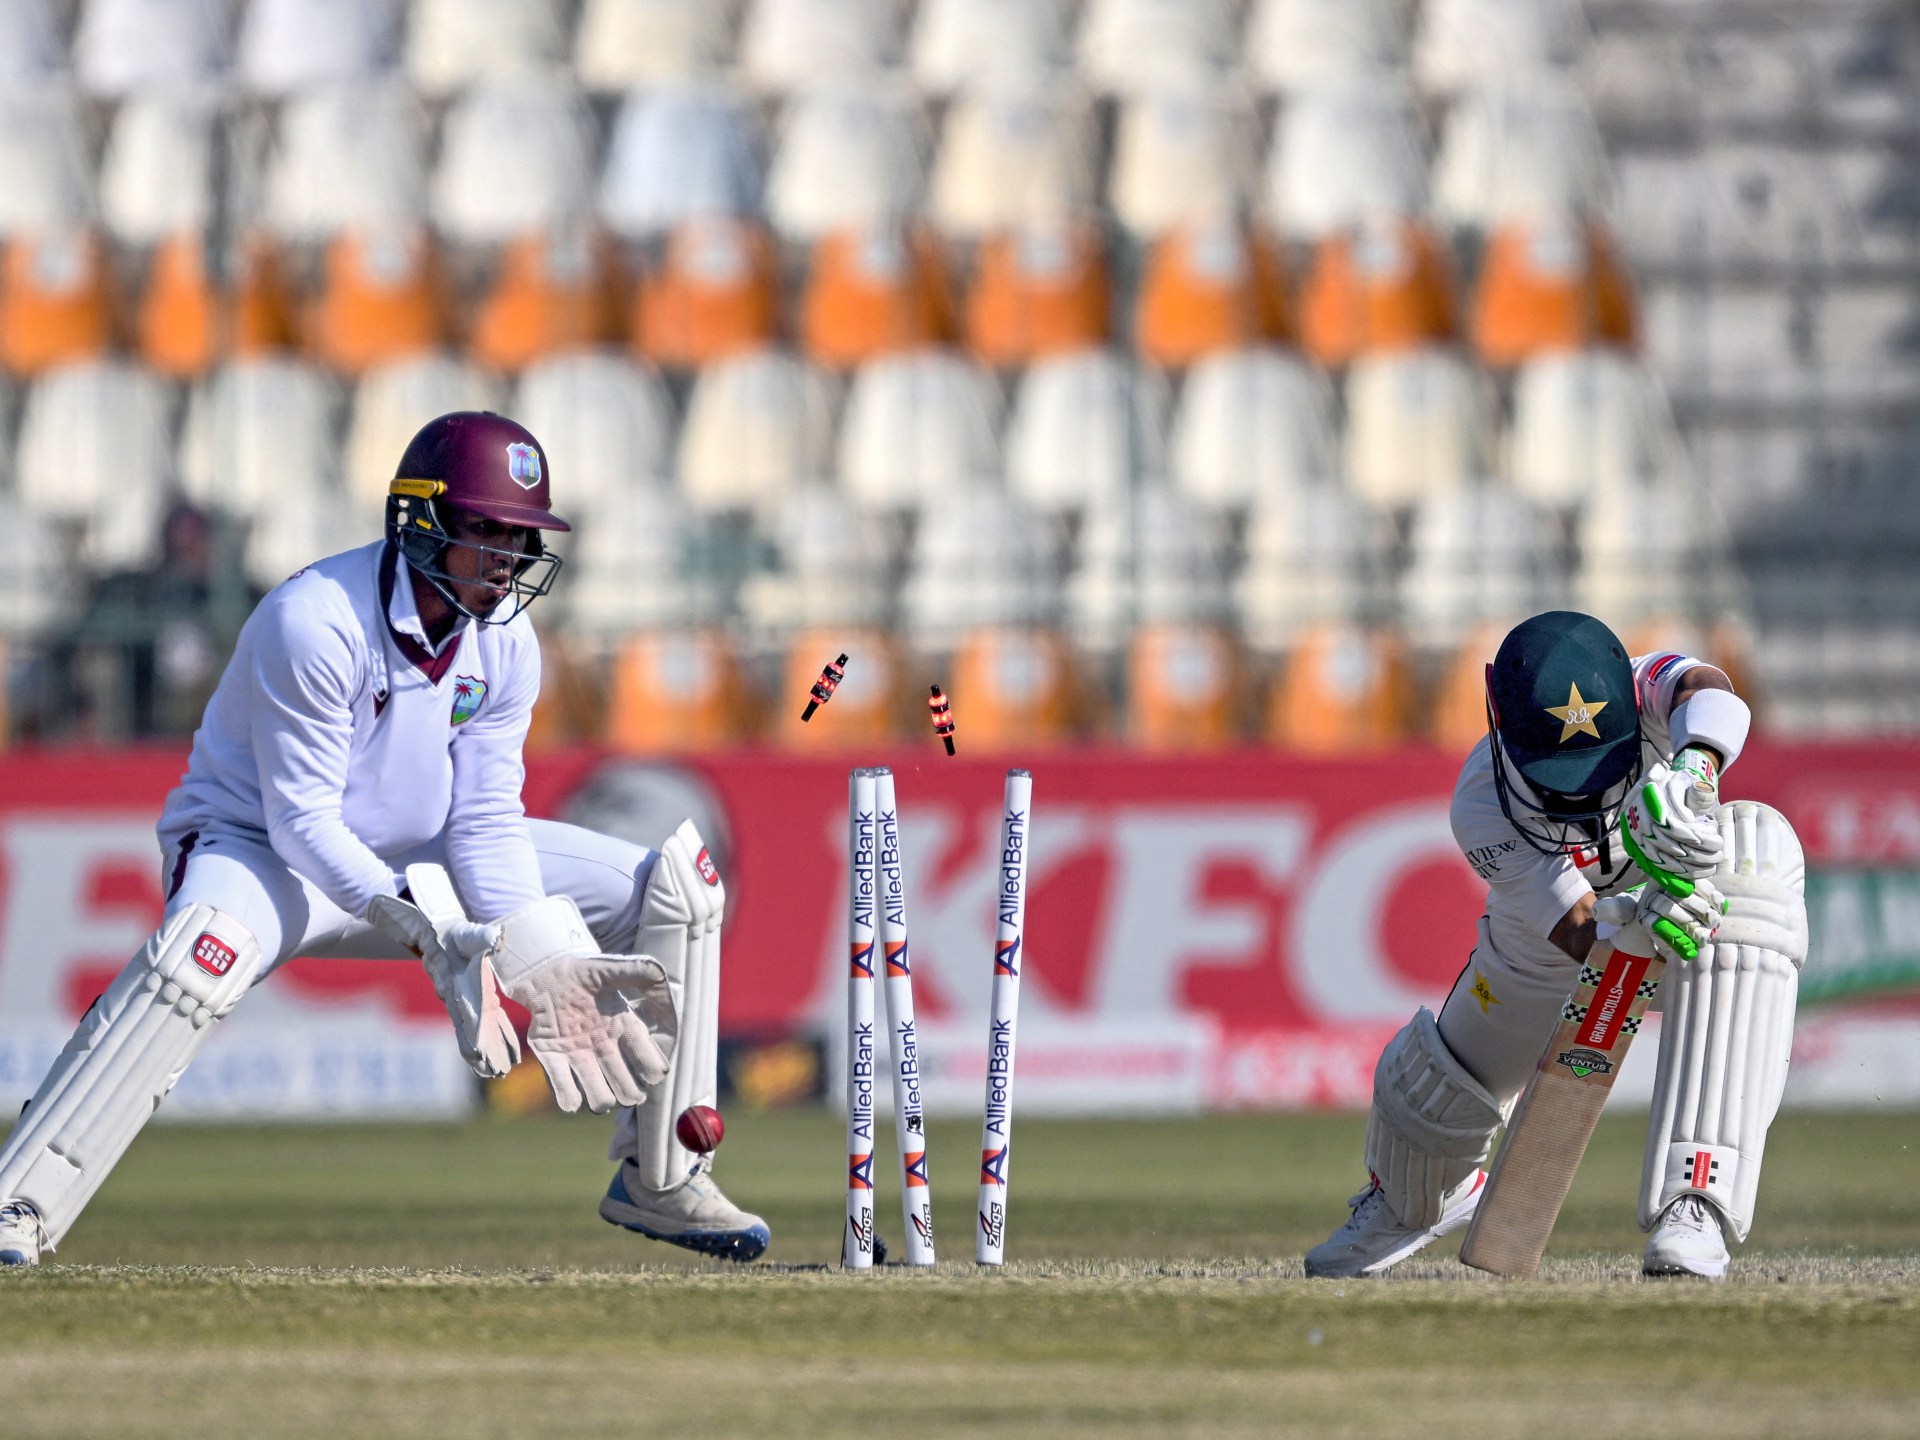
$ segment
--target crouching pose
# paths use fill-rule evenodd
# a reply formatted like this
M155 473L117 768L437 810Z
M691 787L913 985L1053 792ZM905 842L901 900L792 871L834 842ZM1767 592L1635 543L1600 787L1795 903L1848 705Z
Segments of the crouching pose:
M1719 780L1744 746L1750 715L1721 670L1675 653L1630 657L1605 624L1585 615L1553 611L1527 620L1506 636L1488 673L1489 735L1466 760L1452 800L1452 828L1468 862L1489 886L1476 944L1438 1017L1423 1008L1388 1044L1377 1065L1364 1153L1370 1176L1346 1223L1305 1258L1309 1276L1375 1275L1472 1220L1495 1133L1531 1075L1592 947L1618 927L1637 926L1667 963L1659 1000L1665 1009L1640 1208L1646 1274L1723 1278L1729 1263L1727 1239L1744 1240L1752 1223L1765 1139L1784 1087L1806 930L1802 848L1783 816L1763 804L1718 800ZM1686 902L1647 880L1647 867L1696 881Z
M732 1205L673 1133L680 1110L715 1098L721 882L691 822L653 852L590 831L524 817L522 749L541 677L537 642L524 611L550 587L560 560L546 551L541 533L569 528L550 508L545 455L531 433L496 414L452 413L429 423L409 444L389 493L385 541L318 561L274 589L249 619L195 738L188 769L161 816L163 924L86 1015L0 1150L0 1263L34 1264L59 1242L217 1025L250 989L290 956L378 951L423 957L467 1059L481 1076L503 1075L519 1056L495 986L530 1012L527 1040L563 1109L618 1110L612 1152L621 1164L599 1209L606 1219L661 1240L740 1261L755 1259L770 1239L764 1222ZM449 907L407 888L407 870L446 885Z

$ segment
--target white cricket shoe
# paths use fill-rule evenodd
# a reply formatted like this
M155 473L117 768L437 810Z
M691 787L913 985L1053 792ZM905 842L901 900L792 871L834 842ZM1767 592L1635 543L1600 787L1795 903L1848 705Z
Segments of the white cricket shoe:
M1351 1217L1324 1242L1306 1253L1305 1275L1318 1278L1346 1278L1379 1274L1440 1238L1460 1230L1471 1220L1484 1189L1485 1172L1480 1170L1450 1203L1437 1224L1425 1229L1406 1226L1397 1219L1376 1179L1350 1200Z
M1715 1207L1697 1195L1684 1195L1670 1204L1656 1222L1643 1255L1643 1273L1649 1276L1691 1276L1711 1281L1724 1280L1731 1259Z
M702 1156L679 1185L663 1192L642 1187L635 1163L622 1162L599 1206L601 1218L652 1238L715 1257L744 1263L756 1259L770 1243L770 1230L762 1218L739 1209L724 1195L708 1173L709 1161Z
M38 1266L46 1233L37 1210L26 1201L12 1200L0 1205L0 1266Z

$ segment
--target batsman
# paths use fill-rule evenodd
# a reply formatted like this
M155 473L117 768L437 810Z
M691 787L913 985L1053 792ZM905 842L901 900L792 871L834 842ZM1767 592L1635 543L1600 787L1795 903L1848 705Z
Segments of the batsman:
M409 443L388 492L384 540L317 561L273 589L247 621L159 821L165 906L160 927L85 1015L0 1150L0 1264L33 1265L57 1245L223 1017L293 955L374 954L423 960L466 1059L481 1077L503 1076L519 1059L519 1038L498 997L502 991L529 1013L526 1041L563 1110L616 1111L611 1157L621 1162L599 1207L603 1218L660 1240L732 1260L753 1260L769 1242L766 1224L732 1204L673 1132L684 1107L714 1100L723 883L691 821L654 850L523 814L523 749L542 674L537 640L526 613L561 567L542 537L570 528L551 508L547 456L530 432L500 415L462 411L433 419Z
M1370 1181L1351 1201L1351 1217L1305 1258L1309 1276L1375 1275L1470 1222L1483 1194L1492 1141L1532 1074L1595 945L1611 940L1666 961L1657 1002L1664 1010L1640 1199L1645 1274L1724 1279L1731 1241L1744 1241L1753 1221L1766 1137L1785 1083L1800 968L1807 948L1803 849L1785 817L1766 805L1718 798L1725 771L1740 757L1751 713L1721 669L1674 652L1630 657L1607 625L1583 613L1544 612L1507 634L1487 672L1488 733L1465 760L1451 803L1451 829L1470 866L1489 885L1474 947L1438 1016L1423 1008L1387 1045L1377 1064L1364 1150Z

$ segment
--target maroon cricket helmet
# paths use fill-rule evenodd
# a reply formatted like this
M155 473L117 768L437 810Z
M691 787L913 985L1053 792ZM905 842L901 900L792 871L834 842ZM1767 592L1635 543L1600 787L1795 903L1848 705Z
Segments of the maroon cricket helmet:
M483 515L506 524L536 529L569 531L569 523L551 511L547 460L543 448L528 430L508 418L489 412L462 411L445 414L427 423L412 439L400 460L390 493L428 499Z

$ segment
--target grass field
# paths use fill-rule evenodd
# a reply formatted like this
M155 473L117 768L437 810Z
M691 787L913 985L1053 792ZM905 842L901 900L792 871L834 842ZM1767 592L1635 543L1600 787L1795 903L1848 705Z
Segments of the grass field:
M1381 1282L1306 1282L1298 1257L1336 1223L1359 1174L1360 1119L1225 1117L1196 1122L1022 1122L1017 1133L1006 1270L978 1273L970 1263L974 1126L934 1128L934 1190L947 1260L935 1273L838 1274L840 1124L824 1112L732 1116L719 1173L731 1195L770 1220L775 1247L753 1268L722 1268L606 1226L593 1210L606 1176L603 1121L554 1117L430 1127L156 1128L143 1137L56 1257L40 1271L0 1274L0 1436L13 1437L579 1435L1239 1436L1912 1435L1920 1430L1920 1115L1784 1117L1774 1129L1757 1233L1728 1285L1643 1282L1632 1213L1641 1127L1604 1124L1564 1216L1542 1280L1502 1283L1458 1267L1449 1242ZM899 1235L898 1191L882 1184L882 1233Z

